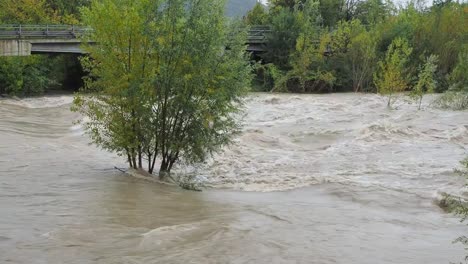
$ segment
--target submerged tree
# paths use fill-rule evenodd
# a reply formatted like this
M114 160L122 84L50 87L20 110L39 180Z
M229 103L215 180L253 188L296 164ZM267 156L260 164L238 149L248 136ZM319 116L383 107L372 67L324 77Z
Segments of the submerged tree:
M410 95L418 102L418 110L420 110L423 97L425 93L429 93L434 92L436 85L436 81L434 75L437 69L437 56L432 55L427 58L425 63L420 70L418 77L418 80L416 84L413 88Z
M245 32L233 25L229 26L223 15L224 2L216 0L176 0L158 1L104 0L93 2L90 8L84 9L83 18L94 30L89 37L99 44L87 47L91 58L83 61L83 65L90 73L84 91L92 94L78 95L75 100L74 109L89 117L84 124L94 143L106 149L127 157L130 167L138 169L145 167L149 173L153 173L156 162L160 164L159 176L163 179L177 161L201 162L210 154L229 142L231 138L240 128L236 114L241 110L243 96L251 79L250 68L245 52Z
M464 202L461 198L453 197L447 197L445 202L450 207L447 209L453 209L455 214L461 217L461 222L465 222L468 218L468 205L464 199ZM461 163L461 169L454 170L462 177L468 180L468 158L465 158ZM454 243L461 243L465 247L465 251L468 252L468 236L462 235L455 240ZM465 261L468 261L468 255L465 256Z
M395 93L403 92L408 86L408 78L405 71L408 58L412 51L412 48L410 48L407 41L401 38L396 38L391 43L386 53L384 60L378 63L379 68L377 72L374 76L374 81L380 94L389 96L388 97L387 107L391 108L393 101L392 102Z

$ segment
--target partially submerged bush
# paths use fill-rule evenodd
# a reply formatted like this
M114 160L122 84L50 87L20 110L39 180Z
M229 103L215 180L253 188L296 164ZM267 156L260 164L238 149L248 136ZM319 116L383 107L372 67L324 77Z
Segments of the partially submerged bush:
M464 201L462 198L455 198L447 197L447 199L446 199L449 203L451 207L453 212L458 215L461 216L461 221L464 222L467 220L468 216L468 204L465 199ZM461 162L462 167L460 168L462 169L457 169L455 170L459 175L463 177L468 178L468 157ZM466 250L468 251L468 237L466 236L460 236L452 243L459 243L463 244ZM464 257L466 258L464 259L468 261L468 255Z
M181 175L175 180L178 185L182 188L186 190L197 191L202 191L202 189L204 186L201 180L196 175L190 174L183 174L185 175Z
M456 92L450 91L445 93L441 96L434 100L432 104L437 108L455 110L464 110L468 109L468 93L464 92Z

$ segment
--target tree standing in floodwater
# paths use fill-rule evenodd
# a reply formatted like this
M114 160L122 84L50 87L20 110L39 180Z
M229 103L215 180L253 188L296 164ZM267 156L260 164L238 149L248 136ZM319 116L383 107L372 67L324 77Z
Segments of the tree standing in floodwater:
M438 57L435 55L430 55L426 60L425 64L421 68L418 76L418 80L415 86L412 90L410 95L413 99L417 101L418 105L418 110L422 109L421 108L422 100L425 93L431 93L435 91L436 85L436 81L434 75L436 71L437 67L437 63Z
M384 59L378 63L379 68L374 77L374 81L378 91L380 94L389 96L388 97L387 107L391 108L395 100L394 95L404 91L408 86L409 82L406 70L406 65L409 57L412 51L412 49L404 38L395 38L389 46Z
M84 125L93 142L105 149L126 157L131 168L144 169L153 174L156 162L160 161L159 176L163 179L177 161L200 162L224 145L239 131L239 122L234 116L242 109L242 99L248 89L251 78L251 70L245 51L246 33L234 25L229 25L224 15L224 2L220 0L177 0L157 1L106 0L94 2L83 11L84 22L95 30L87 37L96 41L97 45L86 47L91 57L82 60L83 67L90 73L82 93L76 96L73 109L88 117Z

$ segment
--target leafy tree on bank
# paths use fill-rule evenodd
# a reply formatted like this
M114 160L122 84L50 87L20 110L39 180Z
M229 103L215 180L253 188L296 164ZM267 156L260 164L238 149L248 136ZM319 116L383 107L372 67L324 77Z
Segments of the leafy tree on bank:
M296 41L299 36L301 28L297 20L294 11L289 8L277 7L275 13L275 15L270 18L271 33L266 36L267 40L267 49L265 53L261 54L261 58L267 63L273 63L279 70L286 71L291 68L290 63L290 56L294 50L296 45Z
M350 21L342 21L338 23L336 30L330 33L328 42L330 47L333 52L329 57L331 65L336 69L337 82L344 87L351 84L353 92L372 91L372 77L376 67L377 61L377 56L376 52L378 40L374 32L367 30L365 26L357 18Z
M468 68L468 50L466 44L464 48L459 55L458 62L454 69L448 77L448 81L450 86L449 90L440 97L434 101L434 105L440 108L456 110L464 110L468 109L468 74L467 76Z
M431 54L426 60L425 64L421 68L418 76L418 80L416 84L411 91L410 95L413 99L417 101L418 105L418 110L420 110L422 101L424 94L434 92L436 86L436 82L434 74L437 69L437 56Z
M458 56L458 61L454 69L449 76L449 80L450 88L451 91L455 91L468 93L468 44L466 44Z
M267 52L260 55L264 64L272 64L281 72L283 77L292 70L296 71L298 66L302 67L302 73L322 72L330 73L334 78L332 87L326 91L360 91L377 92L372 76L378 71L377 62L384 60L387 49L394 39L399 38L406 39L413 50L407 59L406 75L417 76L419 67L431 53L439 57L435 78L437 84L435 92L442 92L448 89L451 82L447 77L451 75L458 61L458 57L468 36L467 3L448 2L430 7L425 6L416 1L397 7L391 1L375 0L350 1L338 0L320 0L319 10L323 21L318 30L320 34L304 37L303 30L306 20L300 19L304 7L311 1L292 0L284 1L271 1L266 11L269 23L273 31L267 38ZM298 39L307 43L321 43L317 45L309 45L317 51L325 40L331 49L320 50L323 54L322 58L314 57L318 61L305 66L311 57L303 50L304 57L301 63L298 55ZM288 78L276 78L283 83L288 83L286 91L303 92L303 84L293 75ZM305 89L306 92L316 92L322 89ZM268 90L279 85L271 83L271 87L261 89ZM257 79L263 79L261 70ZM262 13L262 20L266 15Z
M374 76L374 81L379 93L388 97L387 105L390 109L394 101L394 94L405 91L408 87L409 83L408 77L406 71L406 65L412 50L406 40L401 38L397 38L392 41L383 60L378 63L379 68Z
M309 1L304 4L297 6L297 20L299 25L301 25L300 32L296 42L295 51L291 54L290 63L292 68L287 73L287 77L283 85L287 85L287 79L298 80L300 89L298 90L305 93L308 89L309 83L314 83L312 86L316 86L314 82L322 80L321 76L322 70L318 69L314 71L315 66L322 63L322 56L320 50L320 44L315 41L320 39L321 31L322 18L320 14L319 5L320 5L318 1Z
M62 17L62 21L66 24L80 24L80 8L84 7L89 5L91 1L89 0L46 0L48 7L54 11L58 16Z
M177 161L199 162L228 143L239 127L235 114L241 110L242 96L246 93L250 80L250 67L245 54L245 44L246 33L234 25L228 26L224 13L223 1L201 0L134 1L128 0L93 1L90 8L84 9L83 20L94 29L91 38L98 41L98 45L87 47L92 59L84 60L83 64L90 73L90 78L86 81L85 91L93 93L75 98L74 110L80 112L89 118L84 125L93 142L105 149L126 157L131 168L145 169L152 174L158 161L160 178L164 178Z
M253 9L248 12L244 19L247 24L252 25L266 25L269 23L266 8L264 5L259 2L257 2Z
M53 23L57 23L58 21L53 12L49 9L45 0L19 0L15 1L7 0L0 0L0 21L3 23L13 24L14 23L32 24Z

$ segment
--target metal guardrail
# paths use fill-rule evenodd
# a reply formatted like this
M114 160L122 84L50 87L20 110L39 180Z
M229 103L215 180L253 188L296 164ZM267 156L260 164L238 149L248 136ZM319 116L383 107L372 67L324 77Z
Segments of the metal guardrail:
M73 39L78 38L92 31L90 28L72 25L0 25L0 39L16 39L61 38ZM247 42L250 44L262 44L266 42L266 35L271 32L270 26L254 26L249 29Z
M72 25L0 25L0 39L23 39L46 38L64 38L71 39L78 38L82 36L91 30L91 29L85 27L81 27Z
M249 30L247 40L248 38L248 43L253 44L261 44L266 43L267 38L267 34L271 33L272 31L270 27L268 26L252 26Z

